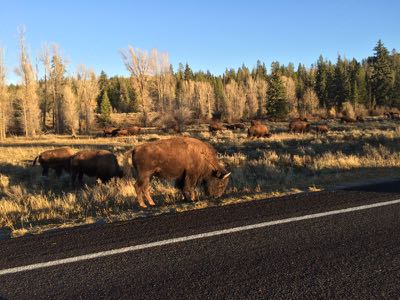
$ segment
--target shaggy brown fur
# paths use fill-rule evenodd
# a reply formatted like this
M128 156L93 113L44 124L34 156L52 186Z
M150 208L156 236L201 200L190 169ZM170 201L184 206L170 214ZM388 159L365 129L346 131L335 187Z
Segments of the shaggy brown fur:
M78 174L78 179L81 184L84 174L90 177L95 177L101 179L102 182L107 182L113 177L123 177L123 173L118 164L117 159L115 155L109 151L105 150L84 150L77 153L71 157L71 180L72 186L75 182L76 177Z
M258 125L262 125L262 121L260 120L251 120L250 124L252 125L250 126Z
M217 157L216 152L212 146L195 138L187 137L175 137L171 138L147 143L137 146L132 152L132 162L137 172L135 187L139 204L143 208L147 207L143 199L143 195L151 206L155 205L150 195L150 190L149 183L152 175L171 180L175 180L175 184L177 188L181 189L186 200L194 200L195 196L195 187L199 185L203 185L208 196L216 197L220 197L225 190L228 183L228 178L230 174L219 164Z
M271 137L271 135L267 126L262 124L252 125L248 130L248 138L252 138L254 137L258 138L265 137Z
M291 121L289 124L289 130L290 132L299 133L304 133L310 130L310 125L308 122L302 121Z
M61 175L63 170L69 172L70 168L70 158L75 152L74 150L68 147L64 147L66 148L61 148L50 150L45 151L36 157L33 162L33 166L35 166L37 159L40 164L42 168L42 176L48 176L48 172L50 168L55 170L57 177Z
M125 128L127 131L129 135L135 135L141 132L141 127L137 126L133 126Z

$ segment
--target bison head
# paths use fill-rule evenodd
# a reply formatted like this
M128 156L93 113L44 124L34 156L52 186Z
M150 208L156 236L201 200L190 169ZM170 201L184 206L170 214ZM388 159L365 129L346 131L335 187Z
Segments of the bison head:
M224 170L214 170L211 175L206 181L206 194L209 196L216 198L220 197L224 192L228 183L229 177L231 173Z

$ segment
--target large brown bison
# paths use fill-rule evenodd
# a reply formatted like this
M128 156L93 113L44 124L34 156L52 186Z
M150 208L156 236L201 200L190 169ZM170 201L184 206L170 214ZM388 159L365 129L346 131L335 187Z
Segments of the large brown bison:
M195 187L199 185L204 186L206 194L213 197L220 197L225 190L228 183L228 178L230 174L218 163L216 152L212 146L195 138L187 137L175 137L167 139L147 143L137 146L132 152L132 163L137 173L135 187L139 204L142 208L146 207L143 198L143 195L151 206L155 205L150 195L150 190L149 183L152 175L171 180L175 180L175 186L183 191L184 199L193 201L195 197Z
M73 155L70 160L71 170L71 180L72 186L75 182L77 174L78 175L78 179L81 184L84 174L90 177L94 177L98 178L103 182L107 182L113 177L123 177L123 170L119 167L117 159L115 155L109 151L105 150L82 150Z
M35 166L37 159L40 164L42 168L42 176L48 176L49 169L54 169L58 178L61 175L63 170L69 172L70 168L70 158L75 152L74 150L68 147L61 148L50 150L44 151L33 160L33 166Z
M248 130L248 138L252 138L254 137L258 138L265 137L271 137L271 135L267 126L262 124L252 125Z
M310 125L308 122L304 121L291 121L289 124L289 131L295 133L304 133L310 130Z

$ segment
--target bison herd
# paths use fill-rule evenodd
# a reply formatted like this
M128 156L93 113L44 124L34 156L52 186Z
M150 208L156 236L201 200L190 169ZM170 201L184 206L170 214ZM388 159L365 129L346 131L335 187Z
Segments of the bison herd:
M213 197L220 197L225 191L230 173L225 170L218 161L216 152L212 146L207 143L191 137L172 137L172 138L146 143L138 146L131 151L132 159L132 164L137 173L135 187L140 207L146 208L144 197L149 205L154 206L155 204L150 195L150 179L154 176L175 181L175 187L181 189L186 200L195 200L195 187L203 186L207 195ZM70 148L66 147L46 151L37 156L32 163L34 167L37 160L43 169L42 176L48 176L49 169L54 169L58 177L65 171L70 173L71 183L74 186L77 175L80 183L82 183L83 175L99 178L102 182L106 182L115 177L121 178L125 175L114 154L106 150L84 150L77 152Z

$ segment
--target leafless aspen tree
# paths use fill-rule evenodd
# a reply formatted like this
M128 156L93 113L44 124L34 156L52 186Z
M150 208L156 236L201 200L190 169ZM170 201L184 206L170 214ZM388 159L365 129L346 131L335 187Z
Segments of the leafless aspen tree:
M72 83L69 79L64 86L63 89L63 99L62 110L63 118L66 129L70 131L72 133L70 134L75 134L76 131L78 127L79 113L77 103L77 97L73 91L72 87Z
M43 115L42 123L43 129L46 129L46 123L47 113L49 102L49 88L48 83L50 75L51 70L50 59L50 53L49 46L45 43L42 47L41 53L39 55L39 60L43 63L44 71L44 85L43 96L44 100L43 105Z
M6 78L6 70L4 60L4 51L1 47L0 50L0 140L2 140L6 138L6 133L9 119L10 115L10 106L9 97L7 89Z
M248 117L253 118L257 113L259 109L259 106L257 94L258 92L256 83L254 79L250 76L248 76L246 80L245 92L246 96L246 105L248 113Z
M148 87L149 77L154 74L154 66L155 62L154 57L154 53L149 54L146 50L136 49L129 45L128 49L121 51L122 58L125 65L128 71L130 72L132 81L134 86L138 92L139 104L140 109L143 113L144 118L143 118L145 127L147 125L148 117L148 112L152 110L151 99L148 92Z
M281 80L285 88L286 97L289 103L289 114L293 116L294 117L298 117L299 112L298 111L299 103L296 94L296 88L294 80L290 77L285 76L281 76Z
M154 79L155 87L157 95L157 108L162 112L172 112L172 102L175 96L175 81L172 73L170 67L168 55L166 52L160 53L155 49L153 49L152 54L154 70Z
M52 56L51 63L50 80L50 84L51 94L53 102L53 122L54 128L56 133L62 133L64 130L64 125L63 114L62 110L64 105L63 104L63 86L65 81L64 76L66 66L64 61L61 56L59 50L58 45L54 44L52 46Z
M35 72L30 60L25 40L24 29L19 29L20 39L20 65L15 71L17 75L21 77L20 90L18 99L21 111L21 121L25 135L28 136L34 136L39 129L40 121L40 117L39 104L37 92L37 81Z
M89 133L91 127L94 120L94 114L97 104L96 99L99 93L98 82L95 73L91 70L86 69L86 66L80 65L77 72L77 95L79 106L79 130Z
M258 107L258 115L264 115L266 112L266 95L268 87L268 84L264 79L260 78L256 78L255 81L257 91Z
M237 84L235 80L230 80L230 81L225 87L226 109L226 113L230 121L240 119L243 115L246 99L245 94L242 87Z
M213 88L209 82L195 82L194 90L195 94L195 103L197 107L197 109L195 110L197 118L206 118L211 119L213 111L214 111L215 100Z

